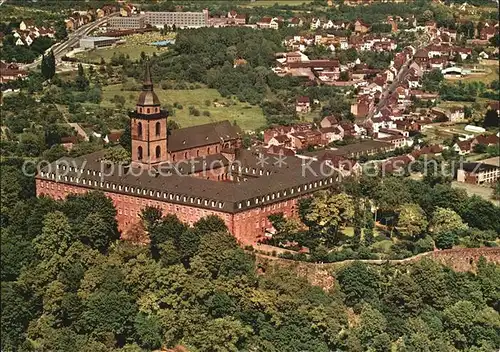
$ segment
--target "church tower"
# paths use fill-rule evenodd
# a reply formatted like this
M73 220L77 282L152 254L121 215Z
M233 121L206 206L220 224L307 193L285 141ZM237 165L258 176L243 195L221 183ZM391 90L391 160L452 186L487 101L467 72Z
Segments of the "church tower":
M132 163L139 166L151 167L160 163L168 160L167 147L167 122L168 112L161 109L161 105L159 100L153 89L149 62L146 63L143 87L138 99L135 110L129 113L130 119Z

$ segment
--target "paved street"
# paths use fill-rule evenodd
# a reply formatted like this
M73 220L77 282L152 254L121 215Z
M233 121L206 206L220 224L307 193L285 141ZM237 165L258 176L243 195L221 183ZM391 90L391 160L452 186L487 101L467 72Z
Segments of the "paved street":
M401 68L398 72L397 76L391 84L386 87L382 93L379 103L370 111L364 121L371 119L385 103L390 94L394 91L401 82L405 76L408 71L410 65L412 61L411 57ZM426 36L419 39L415 42L415 46L416 50L418 50L423 47L427 45L430 39Z
M117 15L117 13L109 15L95 21L82 26L73 32L69 33L67 40L61 43L57 43L51 47L54 53L56 60L60 60L63 56L79 43L79 41L82 37L86 36L94 30L103 24L111 17ZM37 67L41 61L41 57L32 63L25 65L25 68L29 69Z

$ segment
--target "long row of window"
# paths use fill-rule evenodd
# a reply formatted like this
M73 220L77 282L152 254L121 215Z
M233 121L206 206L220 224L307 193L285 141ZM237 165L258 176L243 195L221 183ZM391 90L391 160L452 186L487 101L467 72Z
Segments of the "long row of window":
M65 182L72 182L86 186L96 187L145 196L154 197L179 202L193 204L222 209L224 206L224 202L197 197L145 189L145 188L136 187L119 184L107 181L101 181L65 175L61 175L54 173L41 172L40 175L53 180ZM313 182L263 196L256 197L236 204L238 209L256 206L285 197L318 188L334 182L334 177ZM88 174L95 176L101 176L101 172L93 170L86 170ZM85 174L83 169L78 170L77 168L69 167L70 171L80 171L81 175ZM62 168L66 170L66 166L61 165Z
M293 195L297 193L304 192L316 188L328 185L333 183L334 179L335 178L331 177L330 178L309 183L309 184L293 187L288 190L283 190L283 191L270 194L260 197L256 197L245 202L238 203L238 209L242 209L244 206L249 207L278 199L282 197L286 197L289 195Z

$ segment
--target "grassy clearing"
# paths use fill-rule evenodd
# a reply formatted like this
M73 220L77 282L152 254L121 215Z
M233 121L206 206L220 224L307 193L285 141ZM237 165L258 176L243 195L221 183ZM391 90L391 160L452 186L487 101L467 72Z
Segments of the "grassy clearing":
M169 49L163 47L161 48L150 45L150 43L158 41L174 39L177 33L160 34L159 32L148 32L141 34L136 34L123 37L126 43L124 44L109 48L102 48L88 51L76 54L75 56L85 61L98 62L103 58L108 62L114 54L118 55L120 54L129 55L132 60L136 60L140 57L141 51L148 55L152 55L155 52L159 54Z
M100 62L102 57L108 63L114 54L118 55L122 54L127 55L133 60L136 60L140 58L141 52L143 52L147 55L151 55L155 52L159 54L169 49L163 48L157 48L153 46L145 44L133 45L135 44L124 44L113 47L105 48L95 49L79 53L75 55L75 56L83 61L94 62Z
M498 61L492 60L483 60L480 65L476 65L478 69L485 69L486 72L482 74L480 73L473 73L467 76L458 78L454 77L447 77L446 80L453 82L468 82L477 81L482 82L488 85L493 81L498 79L499 75Z
M296 6L301 5L304 3L308 4L308 3L312 2L309 0L257 0L244 5L242 6L249 7L256 7L260 6L265 7L270 7L277 3L277 4L282 5Z
M464 189L470 197L471 196L476 195L486 200L492 201L495 205L500 205L500 202L492 199L493 192L493 188L486 185L483 186L464 183L453 181L452 183L452 187Z
M156 86L155 91L163 105L177 103L182 105L184 109L175 109L175 115L171 118L178 123L181 127L185 127L223 120L236 121L243 130L253 130L265 124L265 118L260 107L230 99L223 98L216 89L203 88L192 90L164 90ZM122 85L111 85L103 88L103 97L102 106L113 107L114 105L110 100L116 95L120 95L126 98L126 108L134 108L139 92L135 91L121 91ZM200 116L193 116L189 114L189 107L192 106L200 111ZM230 103L235 105L221 106L214 106L215 98L220 102ZM203 111L208 111L211 116L203 116ZM209 105L205 104L209 101Z
M380 252L387 253L389 252L392 245L393 245L393 241L391 240L381 240L383 241L376 242L370 247L373 249L375 249Z

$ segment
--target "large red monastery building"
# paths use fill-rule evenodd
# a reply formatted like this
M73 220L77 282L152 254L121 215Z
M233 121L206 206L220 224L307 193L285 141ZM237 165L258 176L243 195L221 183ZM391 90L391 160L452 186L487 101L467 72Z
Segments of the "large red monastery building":
M154 91L150 71L147 65L143 89L139 97L136 109L129 114L131 121L132 157L131 163L126 165L106 161L103 151L76 158L61 158L40 171L36 178L37 196L46 195L58 199L63 198L72 193L83 193L93 190L101 191L111 198L117 210L117 218L123 238L127 238L127 231L140 221L141 210L148 206L159 207L164 214L173 213L182 221L192 224L201 218L210 215L216 215L222 218L229 229L242 245L253 244L264 238L266 231L272 227L267 217L274 213L282 212L287 216L295 216L297 200L317 190L326 188L337 179L338 175L333 169L316 161L290 156L285 157L267 154L257 154L241 148L241 130L227 121L173 130L167 130L168 113L161 109L160 101Z

